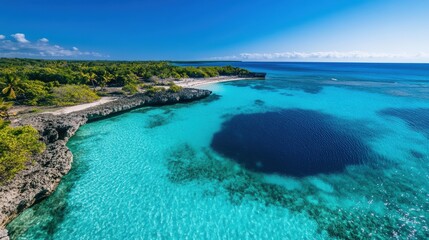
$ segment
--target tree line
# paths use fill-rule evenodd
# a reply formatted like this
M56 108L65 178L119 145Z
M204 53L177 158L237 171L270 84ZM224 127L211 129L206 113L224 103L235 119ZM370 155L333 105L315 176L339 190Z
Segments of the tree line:
M72 61L50 60L14 59L0 59L0 185L13 178L17 172L25 168L26 164L30 163L33 156L44 151L45 145L40 141L38 131L30 126L14 127L10 125L9 110L12 104L37 106L44 105L50 105L63 106L95 101L103 94L103 90L107 87L121 87L123 91L133 94L137 92L140 85L149 94L166 89L153 84L141 85L144 81L155 82L165 79L201 78L221 76L247 76L250 72L246 70L229 66L221 67L184 67L176 66L168 62L133 62L111 61ZM169 91L176 92L182 88L170 82Z
M188 67L177 66L168 62L135 62L113 61L72 61L50 60L16 59L0 59L0 86L2 90L2 97L13 101L17 104L34 105L55 105L53 92L63 92L58 90L61 86L68 85L76 85L81 86L78 90L85 95L92 95L86 86L93 89L97 88L102 91L107 87L124 87L124 90L134 90L139 83L146 81L155 81L166 79L203 78L221 76L245 76L249 74L247 70L230 66L221 66ZM93 95L90 99L96 98Z

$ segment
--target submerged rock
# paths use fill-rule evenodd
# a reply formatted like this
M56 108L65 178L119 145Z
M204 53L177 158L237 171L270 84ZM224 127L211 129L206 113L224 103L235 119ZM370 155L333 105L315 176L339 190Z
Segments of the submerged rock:
M21 212L32 205L42 200L54 192L62 177L70 171L73 159L73 155L66 145L67 141L72 137L79 128L87 122L102 119L109 116L122 113L130 110L145 106L157 106L194 101L211 95L211 91L195 89L184 89L178 93L164 92L156 93L152 95L144 94L137 94L130 97L123 97L115 101L109 102L99 106L80 111L62 115L42 114L37 115L20 119L15 125L30 125L34 127L39 131L42 141L46 143L46 150L41 154L34 157L34 161L28 164L27 168L19 173L11 180L0 187L0 240L8 239L7 231L3 229L7 223L17 216Z

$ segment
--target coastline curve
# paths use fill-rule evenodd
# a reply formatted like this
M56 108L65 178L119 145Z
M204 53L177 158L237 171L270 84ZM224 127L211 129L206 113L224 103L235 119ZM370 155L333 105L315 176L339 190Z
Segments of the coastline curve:
M67 174L71 168L73 160L73 155L66 145L69 139L75 134L79 127L89 122L96 121L146 106L159 106L190 102L202 99L209 96L212 92L208 90L185 88L179 92L161 92L150 95L142 93L127 97L122 97L116 100L84 110L66 114L58 115L49 114L45 113L20 119L13 125L31 125L39 131L42 140L46 145L46 149L43 153L36 156L26 169L20 172L11 180L4 185L0 186L0 210L0 240L9 239L5 226L24 210L41 201L53 193L60 182L63 176Z

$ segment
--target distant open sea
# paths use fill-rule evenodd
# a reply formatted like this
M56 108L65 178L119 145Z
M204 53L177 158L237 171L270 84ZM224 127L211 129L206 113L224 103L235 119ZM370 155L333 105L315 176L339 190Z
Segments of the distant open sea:
M429 64L309 63L288 63L218 62L214 63L194 63L189 65L233 65L255 71L268 73L266 80L240 81L202 86L213 91L213 95L199 102L162 107L148 107L83 126L68 144L75 156L72 170L63 180L54 194L43 202L27 210L7 226L13 239L358 239L429 239Z

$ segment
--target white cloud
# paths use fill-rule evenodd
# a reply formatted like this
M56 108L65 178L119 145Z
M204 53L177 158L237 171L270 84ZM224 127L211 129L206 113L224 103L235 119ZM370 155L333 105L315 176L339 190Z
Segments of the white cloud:
M46 38L42 38L38 40L40 42L47 43L50 41Z
M25 38L25 34L19 33L10 35L17 41L5 40L0 40L0 57L8 57L41 58L105 58L109 57L96 52L86 51L81 51L75 47L69 48L65 48L61 46L57 45L50 45L48 38L42 38L35 42L31 42Z
M10 35L14 38L15 38L16 41L20 43L27 43L31 42L29 41L25 38L25 34L21 33L18 33Z
M0 34L0 40L6 39L5 38L5 36Z
M393 54L389 53L373 53L361 51L340 52L336 51L328 51L324 52L289 52L267 53L242 53L238 55L211 58L217 60L259 60L266 61L273 60L271 61L292 60L410 60L425 59L429 59L429 54L425 53L410 54L410 53Z

